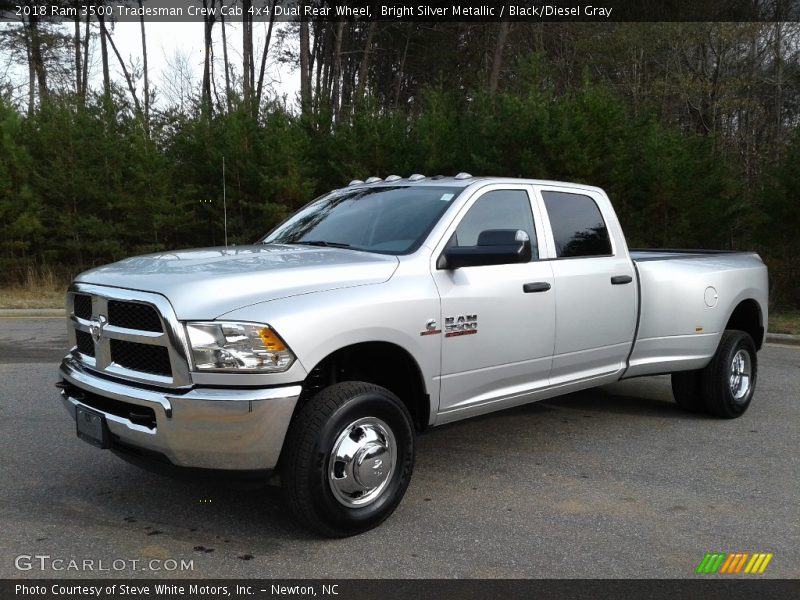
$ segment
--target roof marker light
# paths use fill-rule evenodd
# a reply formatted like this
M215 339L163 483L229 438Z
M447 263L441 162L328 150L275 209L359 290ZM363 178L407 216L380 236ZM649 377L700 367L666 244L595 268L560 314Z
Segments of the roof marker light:
M362 184L364 183L364 181L357 179L353 179L355 180L351 180L348 184L348 186L352 186Z
M374 183L382 181L383 180L379 177L378 177L372 176L374 177L370 177L365 180L365 183L368 184Z
M458 172L460 173L456 174L454 178L458 180L468 179L473 177L470 173L464 172Z
M410 181L418 181L426 178L425 177L425 176L421 174L413 174L407 178Z
M386 177L384 181L387 182L391 182L396 181L401 179L402 178L398 175L394 175L394 174Z

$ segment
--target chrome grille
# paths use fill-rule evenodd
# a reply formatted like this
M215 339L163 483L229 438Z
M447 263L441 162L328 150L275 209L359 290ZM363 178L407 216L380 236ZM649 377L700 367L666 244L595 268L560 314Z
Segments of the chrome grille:
M68 304L70 324L70 339L73 355L85 368L128 380L168 387L182 387L191 385L186 341L182 325L177 319L169 302L162 295L79 283L71 287Z

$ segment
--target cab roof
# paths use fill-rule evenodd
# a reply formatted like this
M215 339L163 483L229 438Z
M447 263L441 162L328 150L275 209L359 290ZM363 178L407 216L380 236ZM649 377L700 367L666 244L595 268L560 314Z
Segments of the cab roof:
M388 181L384 179L377 181L365 181L355 180L341 189L372 187L417 186L457 187L462 188L478 183L495 184L517 184L547 186L553 186L586 190L603 191L598 187L579 183L537 179L489 176L472 176L464 173L457 176L410 176L417 178L401 177Z

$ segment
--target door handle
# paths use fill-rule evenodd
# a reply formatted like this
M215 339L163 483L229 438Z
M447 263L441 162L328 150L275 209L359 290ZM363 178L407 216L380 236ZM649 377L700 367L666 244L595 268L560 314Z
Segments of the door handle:
M611 285L618 285L627 284L632 282L632 277L628 275L621 275L617 276L611 276Z
M523 284L523 289L524 293L532 293L545 292L551 289L550 283L544 282L535 282Z

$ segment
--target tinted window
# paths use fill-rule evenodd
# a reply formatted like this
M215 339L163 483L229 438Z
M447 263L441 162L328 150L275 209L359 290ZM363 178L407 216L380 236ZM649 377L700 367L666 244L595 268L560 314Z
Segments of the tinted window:
M262 243L295 244L328 244L381 253L398 254L408 253L416 249L453 200L464 189L436 186L380 186L340 190L327 195L305 207L279 226L264 239Z
M497 229L512 229L525 231L530 238L534 259L538 258L538 252L537 241L528 194L521 190L499 190L486 193L473 204L458 226L451 244L459 246L477 246L478 235L483 231Z
M604 256L612 254L610 238L604 220L596 203L589 196L560 192L544 191L542 194L553 232L558 257Z

